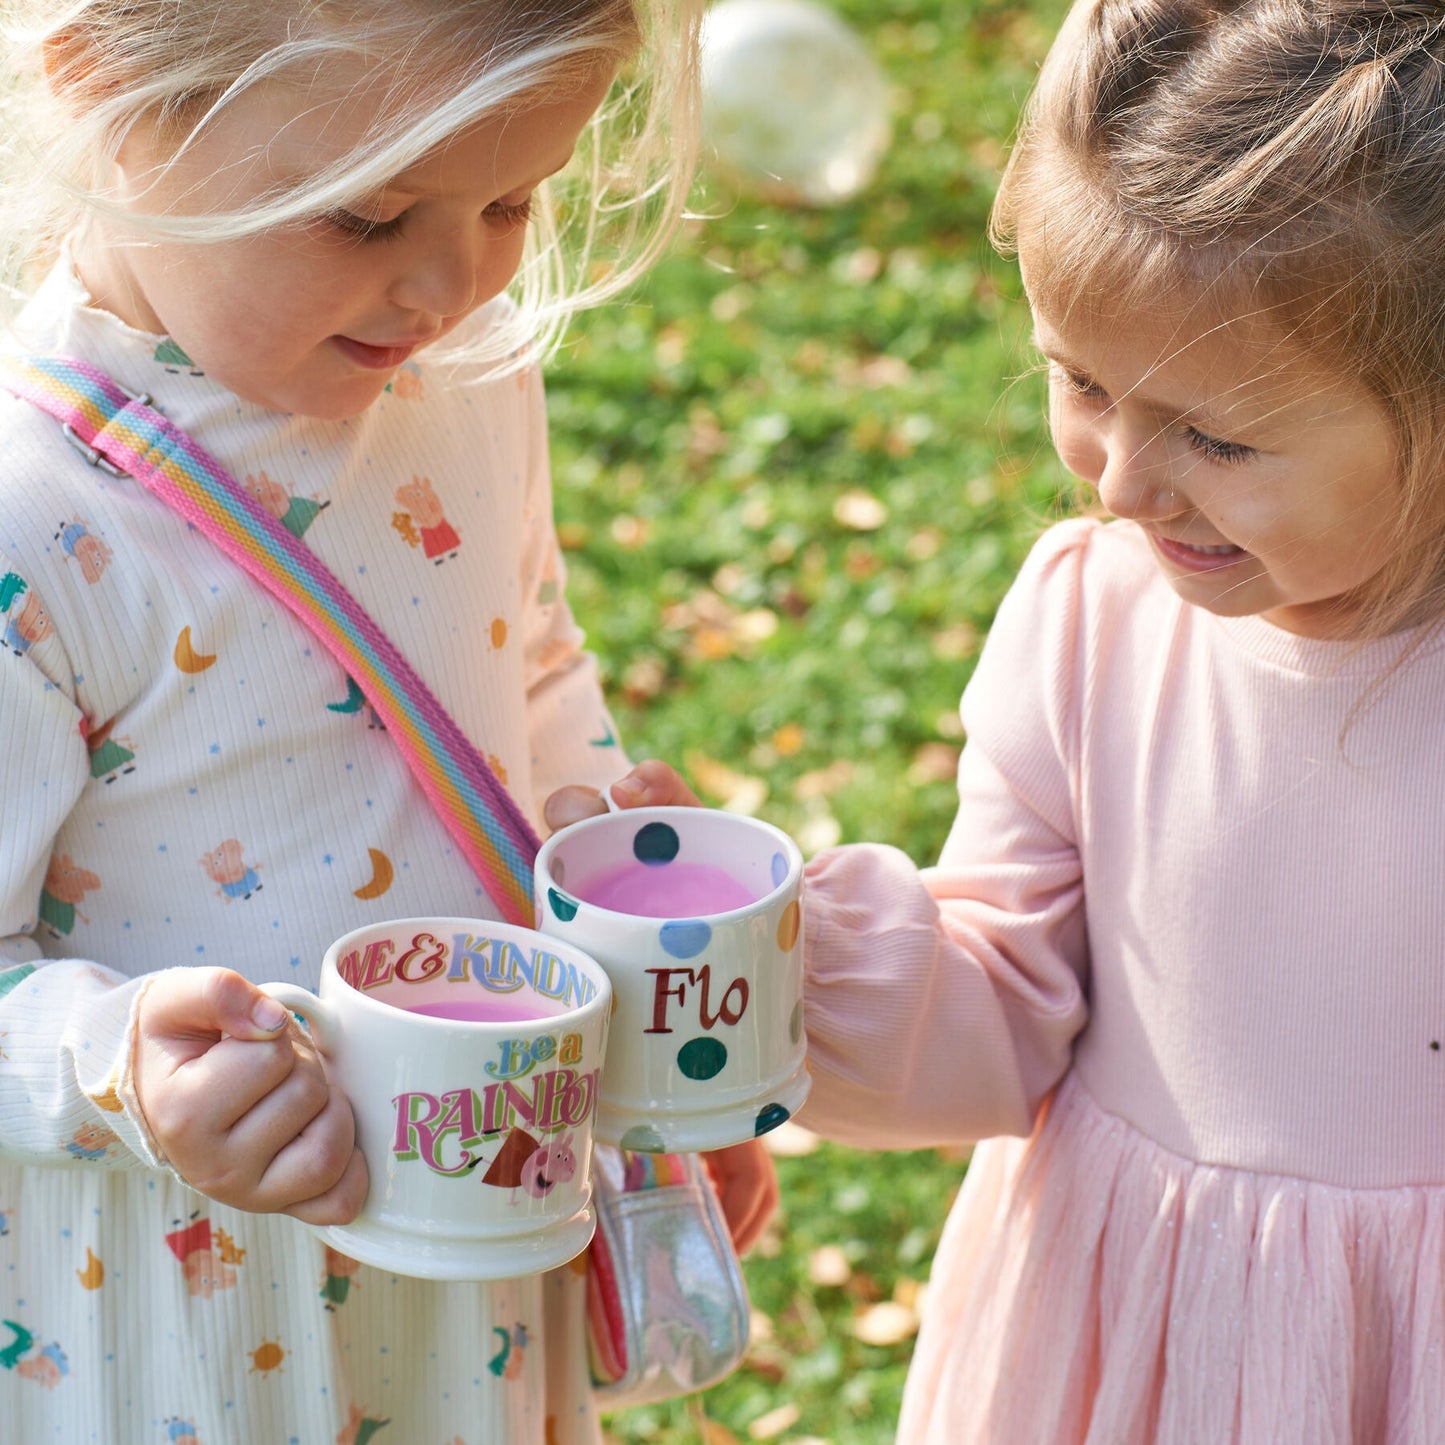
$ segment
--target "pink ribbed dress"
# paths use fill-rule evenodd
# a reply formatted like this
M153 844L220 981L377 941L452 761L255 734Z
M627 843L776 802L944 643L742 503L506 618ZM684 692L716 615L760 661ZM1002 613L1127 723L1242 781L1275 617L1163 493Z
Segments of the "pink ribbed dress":
M876 1148L981 1140L940 1245L898 1432L899 1445L1375 1445L1445 1441L1445 640L1415 634L1358 646L1295 637L1258 618L1222 619L1178 601L1132 525L1073 521L1044 535L1002 608L962 707L969 740L960 768L961 807L938 866L920 873L897 851L863 844L822 854L809 865L807 1023L814 1090L800 1120L829 1137Z

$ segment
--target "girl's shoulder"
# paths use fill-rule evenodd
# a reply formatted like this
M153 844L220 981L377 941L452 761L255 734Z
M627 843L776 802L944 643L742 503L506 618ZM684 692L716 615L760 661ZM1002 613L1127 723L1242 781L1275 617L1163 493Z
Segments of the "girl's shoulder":
M1061 607L1072 616L1108 616L1123 608L1135 613L1142 605L1172 607L1175 599L1154 560L1144 533L1132 523L1076 516L1049 526L1035 542L1009 595L1047 599L1047 605Z

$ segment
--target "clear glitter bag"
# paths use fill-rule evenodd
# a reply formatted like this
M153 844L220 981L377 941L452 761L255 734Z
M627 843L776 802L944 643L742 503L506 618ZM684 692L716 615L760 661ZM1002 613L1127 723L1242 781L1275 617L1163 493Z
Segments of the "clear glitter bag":
M730 1373L742 1359L749 1339L749 1302L741 1268L725 1220L699 1157L695 1154L631 1153L600 1145L594 1150L593 1178L598 1227L588 1253L587 1300L588 1338L594 1384L603 1410L654 1402L704 1389Z

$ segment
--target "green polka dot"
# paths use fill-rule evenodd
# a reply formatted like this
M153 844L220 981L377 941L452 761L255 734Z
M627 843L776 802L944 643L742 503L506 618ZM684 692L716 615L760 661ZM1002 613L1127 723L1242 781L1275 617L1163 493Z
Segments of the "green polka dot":
M755 1124L755 1137L758 1137L778 1127L790 1117L790 1111L779 1103L773 1103L766 1106L757 1114Z
M574 919L578 911L578 903L574 900L554 889L549 888L547 894L549 906L556 917L563 922L569 922Z
M651 1125L638 1125L626 1131L620 1142L620 1148L637 1152L666 1152L665 1144L661 1137Z
M677 1059L679 1068L686 1078L702 1081L714 1078L727 1063L727 1048L721 1041L713 1038L703 1037L690 1040L679 1049Z

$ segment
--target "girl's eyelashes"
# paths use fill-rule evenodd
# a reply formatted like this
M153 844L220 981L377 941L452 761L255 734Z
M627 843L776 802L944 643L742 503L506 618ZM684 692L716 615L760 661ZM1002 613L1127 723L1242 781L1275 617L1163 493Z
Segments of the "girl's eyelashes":
M1072 393L1095 400L1102 400L1107 397L1104 389L1085 375L1065 367L1059 363L1053 361L1050 365L1050 371L1057 380Z
M323 219L327 224L346 235L365 241L377 241L389 239L400 234L406 212L386 220L374 220L343 209L338 209L325 214Z
M383 241L400 235L408 212L404 210L396 216L383 220L371 219L341 207L325 214L322 219L327 225L344 234L365 241ZM487 220L509 229L526 224L531 215L533 199L530 195L518 202L494 201L485 208L483 214Z
M1201 432L1192 426L1185 426L1186 442L1192 450L1211 461L1227 465L1237 465L1252 459L1257 453L1255 448L1242 443L1226 441Z
M1246 444L1224 440L1205 433L1186 423L1182 429L1186 443L1192 451L1209 461L1225 465L1239 465L1257 456L1257 449ZM1072 394L1096 403L1108 400L1106 391L1086 375L1064 367L1057 363L1051 363L1051 373Z
M509 227L524 225L530 218L534 198L530 194L518 202L510 202L499 199L487 207L485 213L488 218L499 222Z

